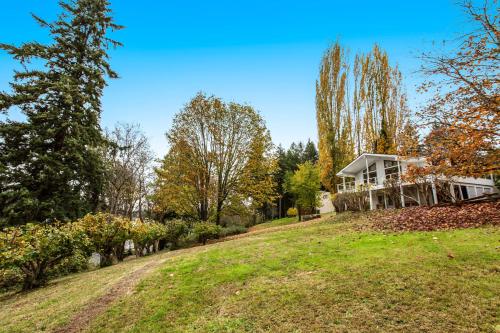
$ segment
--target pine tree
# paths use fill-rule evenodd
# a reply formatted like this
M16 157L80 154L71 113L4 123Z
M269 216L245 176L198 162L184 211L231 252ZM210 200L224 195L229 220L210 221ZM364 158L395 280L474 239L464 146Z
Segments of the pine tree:
M304 163L308 161L312 163L312 164L316 164L318 160L318 152L314 143L310 140L309 139L305 146L303 153L302 159L302 163Z
M62 12L54 23L49 23L36 16L33 17L42 27L48 29L53 42L47 45L36 42L25 43L19 46L0 44L0 48L12 55L22 66L24 70L15 72L11 85L12 93L0 93L0 110L4 113L17 106L26 116L26 122L6 120L0 124L0 223L5 225L22 224L30 221L47 222L55 219L60 220L74 219L97 208L104 181L104 173L100 150L104 138L100 129L101 99L107 77L116 78L117 74L109 67L107 49L122 45L107 37L109 31L122 29L113 22L108 0L75 0L67 2L61 1ZM42 63L43 67L29 66L34 63Z

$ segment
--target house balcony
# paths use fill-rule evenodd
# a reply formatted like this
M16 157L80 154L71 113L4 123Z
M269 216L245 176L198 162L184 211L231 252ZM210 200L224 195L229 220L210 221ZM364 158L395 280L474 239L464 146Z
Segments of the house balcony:
M380 183L377 177L373 177L368 179L368 183L355 181L347 182L339 184L337 184L337 193L352 192L363 191L368 189L368 186L377 188L381 188L384 185Z

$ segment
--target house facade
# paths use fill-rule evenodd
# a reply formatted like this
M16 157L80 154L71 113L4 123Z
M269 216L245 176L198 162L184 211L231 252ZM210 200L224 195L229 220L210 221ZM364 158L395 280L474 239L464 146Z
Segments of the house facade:
M450 198L440 198L442 191L438 191L437 187L445 184L452 200L461 200L473 198L488 193L493 193L497 191L492 176L483 178L455 177L443 183L440 179L430 177L424 181L429 186L402 181L409 165L421 167L426 165L426 158L403 158L397 155L363 153L336 174L342 179L342 183L337 186L337 193L367 191L369 196L370 209L385 208L393 208L397 205L391 192L398 193L398 199L404 207L426 204L436 204L444 200L449 200Z

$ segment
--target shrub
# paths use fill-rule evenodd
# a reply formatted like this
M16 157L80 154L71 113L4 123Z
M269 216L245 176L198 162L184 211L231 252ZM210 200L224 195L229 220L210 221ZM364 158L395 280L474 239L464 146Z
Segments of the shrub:
M18 268L14 268L10 269L0 269L0 290L6 290L18 285L22 283L23 279L23 275L22 271Z
M288 208L288 209L286 213L288 217L293 217L297 216L298 212L296 208L292 207Z
M367 211L369 208L369 200L368 191L360 189L360 191L340 193L337 193L332 196L332 202L335 208L335 212L354 211Z
M179 247L179 240L184 236L188 234L189 230L189 226L185 221L178 219L169 221L165 224L166 231L165 229L165 237L166 241L170 244L170 248L171 250Z
M31 289L42 285L46 283L48 279L48 272L65 259L73 256L79 252L90 254L90 242L84 233L72 224L61 225L57 224L52 225L40 224L28 224L24 226L8 228L0 232L0 269L9 270L16 269L22 272L23 278L23 290Z
M193 228L193 232L196 236L198 240L198 242L203 243L204 246L208 240L211 239L216 239L220 237L222 229L221 227L213 223L207 222L200 222L195 224Z
M50 277L54 277L66 275L71 273L75 273L87 270L89 267L89 253L85 253L82 251L77 251L73 256L65 258L58 264L54 266L54 267L50 272Z
M148 254L152 251L155 252L158 248L158 243L160 239L166 237L166 230L165 226L156 222L149 220L142 221L140 220L136 220L131 223L131 229L130 236L134 243L134 247L136 256L143 256L144 254Z
M130 221L125 218L106 213L98 213L96 214L88 214L84 217L75 223L85 232L92 242L93 250L100 254L100 266L103 267L111 265L115 256L117 260L123 260L124 245L130 234Z
M244 226L238 225L234 225L224 228L221 229L221 234L219 234L223 237L239 234L245 233L249 230Z

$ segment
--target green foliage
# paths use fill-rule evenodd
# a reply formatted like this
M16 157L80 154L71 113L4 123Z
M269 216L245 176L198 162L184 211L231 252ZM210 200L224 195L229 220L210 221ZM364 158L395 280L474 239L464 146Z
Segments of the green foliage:
M184 236L188 234L189 230L189 226L187 222L179 219L175 219L177 220L172 220L168 221L165 225L165 238L168 243L170 243L170 249L174 249L179 247L179 240Z
M86 235L81 228L72 224L63 225L55 224L51 225L43 224L28 224L24 226L6 228L0 232L0 269L17 269L21 271L23 275L23 290L35 288L46 283L48 276L48 271L61 263L65 259L72 257L78 253L85 253L90 254L90 242Z
M117 257L123 248L125 241L129 239L131 226L128 219L105 213L99 213L95 214L88 214L76 222L75 224L88 236L92 243L93 250L99 254L101 258L100 267L108 266L113 263L113 257Z
M242 208L244 203L250 202L253 210L261 208L274 199L274 180L272 176L276 165L272 151L272 144L270 135L261 116L251 106L224 102L219 98L199 93L175 116L171 130L167 134L170 148L160 168L156 170L157 178L155 193L153 197L155 204L155 210L162 213L175 212L178 216L189 217L204 221L214 220L218 225L225 212Z
M23 274L21 270L19 268L15 267L16 268L4 269L0 269L0 290L7 290L12 288L22 283L23 279Z
M152 251L156 252L158 248L158 244L159 240L165 238L167 233L165 225L163 225L157 222L149 220L142 221L138 219L131 222L131 228L130 237L134 243L134 247L136 256L143 256L144 254L148 254Z
M295 172L298 168L299 164L304 163L308 161L314 164L318 161L318 152L314 143L309 139L305 145L302 142L292 143L288 149L286 150L279 145L277 149L278 169L274 175L277 186L277 192L280 198L275 204L280 208L282 217L288 208L293 206L293 199L292 194L285 191L286 174Z
M107 76L114 79L118 75L109 68L107 50L120 44L108 38L108 31L122 28L113 23L108 1L77 0L60 2L63 11L55 22L49 23L35 16L36 22L48 30L51 43L46 45L36 42L25 43L20 46L0 44L0 49L4 50L20 63L22 70L15 72L11 83L12 93L0 93L0 113L18 109L26 116L26 121L0 121L0 225L15 225L24 224L28 221L49 222L56 220L65 221L76 219L97 208L104 183L104 168L100 153L103 140L99 122L101 113L101 99Z
M202 243L205 245L208 240L212 239L216 239L220 237L221 236L222 228L219 226L213 223L207 222L200 222L195 224L193 228L193 232L196 236L198 240L198 242Z
M296 208L295 207L292 207L288 208L288 209L286 213L288 217L293 217L297 216L298 213Z
M223 228L222 229L220 234L222 238L223 237L239 234L245 233L249 230L244 226L240 225L233 225Z
M286 191L294 195L297 206L301 209L305 209L312 213L319 204L320 186L320 179L319 168L308 161L302 164L300 164L298 170L293 175L289 173L286 180L285 187Z

